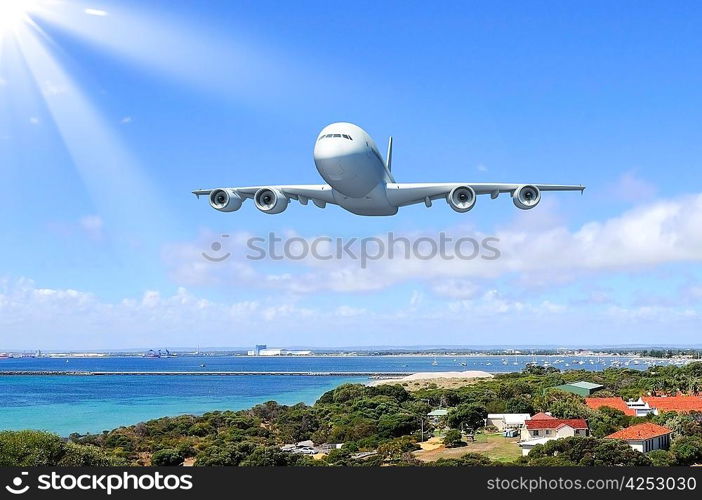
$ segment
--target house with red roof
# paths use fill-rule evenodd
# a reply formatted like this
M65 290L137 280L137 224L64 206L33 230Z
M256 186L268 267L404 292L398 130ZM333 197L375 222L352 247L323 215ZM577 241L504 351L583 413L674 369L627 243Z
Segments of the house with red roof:
M575 436L589 436L589 430L586 419L559 419L547 414L538 414L526 421L522 429L521 438L519 445L522 449L522 454L527 455L532 448L538 444L543 444L551 440Z
M619 439L627 442L632 449L645 453L659 449L668 449L670 445L672 430L657 424L647 422L628 427L607 436L604 439Z
M587 406L595 410L604 407L614 408L622 411L627 415L640 417L644 417L650 414L657 415L662 412L686 412L697 411L702 412L702 398L697 396L683 395L676 396L644 396L635 401L625 401L621 398L604 397L600 398L585 398L585 402Z
M635 410L629 407L623 399L618 397L597 397L593 398L585 398L585 402L588 407L594 410L597 410L603 407L606 407L619 410L630 416L635 416L636 414Z
M702 412L702 397L687 395L679 395L677 396L643 396L641 399L650 406L657 409L659 413L662 412L678 412L685 413L695 411Z

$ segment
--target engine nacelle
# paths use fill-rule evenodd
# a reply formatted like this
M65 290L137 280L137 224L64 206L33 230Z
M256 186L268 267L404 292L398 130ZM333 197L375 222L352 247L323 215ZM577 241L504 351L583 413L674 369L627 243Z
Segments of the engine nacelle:
M452 189L447 196L447 201L452 209L460 213L466 212L472 209L476 202L476 194L473 188L466 186L459 186Z
M528 185L523 185L514 191L513 196L513 202L516 207L523 210L527 210L535 207L540 202L541 196L540 190L536 186Z
M215 189L210 193L209 200L211 207L219 211L226 212L232 212L237 210L242 206L243 200L239 194L235 190L229 189Z
M257 191L254 196L254 201L257 208L263 212L269 214L277 214L282 212L288 207L289 199L284 194L277 189L273 188L262 188Z

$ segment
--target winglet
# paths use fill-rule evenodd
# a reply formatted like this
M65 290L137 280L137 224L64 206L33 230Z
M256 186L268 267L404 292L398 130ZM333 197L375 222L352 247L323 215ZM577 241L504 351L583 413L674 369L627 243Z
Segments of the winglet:
M387 154L386 161L386 166L389 172L391 172L392 156L392 151L393 139L391 135L389 138Z

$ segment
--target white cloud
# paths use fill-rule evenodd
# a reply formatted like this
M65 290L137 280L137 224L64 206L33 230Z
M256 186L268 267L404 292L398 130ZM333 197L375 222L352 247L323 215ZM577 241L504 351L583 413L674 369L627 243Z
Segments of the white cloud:
M29 118L29 123L33 125L37 125L40 124L40 119L37 117L32 116L32 117Z
M130 116L124 116L120 121L121 124L128 124L132 122L133 120L134 119Z
M514 275L514 285L528 289L567 282L592 273L633 272L649 270L659 265L674 262L702 262L702 194L644 204L607 220L589 222L572 231L556 217L551 216L546 206L526 215L518 214L514 223L493 232L500 242L492 243L502 254L497 260L474 259L468 260L435 258L430 260L397 258L384 258L367 262L367 269L362 269L359 261L348 258L325 260L312 259L276 261L267 260L255 261L245 259L247 234L233 234L229 241L227 250L232 252L231 258L221 263L213 264L203 259L201 254L211 240L203 238L199 242L168 247L164 254L174 280L187 286L198 285L235 284L242 287L275 288L295 293L315 293L326 290L343 293L352 292L379 291L395 285L411 282L426 283L436 294L456 298L468 298L479 290L479 282ZM447 256L455 256L453 246L459 237L471 236L479 241L488 234L479 232L467 233L464 228L451 228L444 231L454 241L448 245ZM427 236L438 238L439 231L435 233L405 235L412 242Z
M456 299L466 299L473 298L480 288L474 283L468 280L451 278L447 278L434 283L431 290L438 295Z
M102 218L98 215L86 215L79 220L79 224L81 228L91 239L98 240L103 237L103 229L104 223Z
M483 164L478 164L476 167L476 169L480 172L487 172L488 170L488 168Z
M367 314L369 312L363 308L359 308L351 307L346 305L342 305L335 309L335 314L341 317L345 317L360 316Z
M91 8L86 8L85 10L84 8L84 13L94 16L103 17L108 15L108 12L103 10Z
M213 300L200 297L182 287L170 295L154 290L147 290L139 296L107 301L81 290L38 287L30 279L0 279L0 329L4 334L0 341L0 350L27 349L72 349L173 347L201 345L220 346L245 346L263 342L273 345L331 345L504 344L528 344L549 343L566 344L654 342L660 339L661 328L673 329L675 334L666 339L671 342L682 339L688 342L697 339L700 311L690 307L655 306L637 307L614 306L580 307L542 299L513 299L493 288L471 299L442 302L410 301L414 304L391 308L369 299L367 307L343 304L332 308L302 303L292 297L274 296L258 300ZM579 335L567 334L567 342L563 340L563 331L571 331L576 326Z

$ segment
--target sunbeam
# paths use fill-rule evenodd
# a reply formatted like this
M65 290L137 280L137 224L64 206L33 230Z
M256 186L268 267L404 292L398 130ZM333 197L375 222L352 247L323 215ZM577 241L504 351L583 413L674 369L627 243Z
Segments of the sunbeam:
M0 4L0 37L13 33L24 23L29 22L31 12L37 9L37 0L3 0Z
M87 93L60 62L68 58L57 45L31 17L48 7L60 9L68 4L51 0L45 2L20 2L11 9L13 22L5 21L3 34L4 46L0 48L0 74L3 84L0 88L0 100L11 101L13 105L0 110L1 120L10 131L19 125L18 120L38 125L41 121L35 109L42 108L58 134L75 167L96 210L120 239L138 240L151 233L155 226L163 228L170 220L156 202L152 203L154 189L142 169L91 101ZM33 88L32 103L21 97L26 95ZM128 199L139 199L139 204L125 203ZM8 0L0 0L4 7ZM149 215L144 217L145 209Z
M253 99L269 100L282 79L289 79L292 70L287 62L276 57L247 40L233 28L231 32L221 34L211 27L200 27L192 20L186 24L181 19L163 12L154 12L143 6L137 11L125 5L112 5L108 8L99 9L77 0L59 9L43 10L39 16L43 20L131 64L138 65L141 70L209 92L215 92L219 98L230 100L249 101ZM125 26L130 34L125 37ZM86 17L92 18L86 23Z

